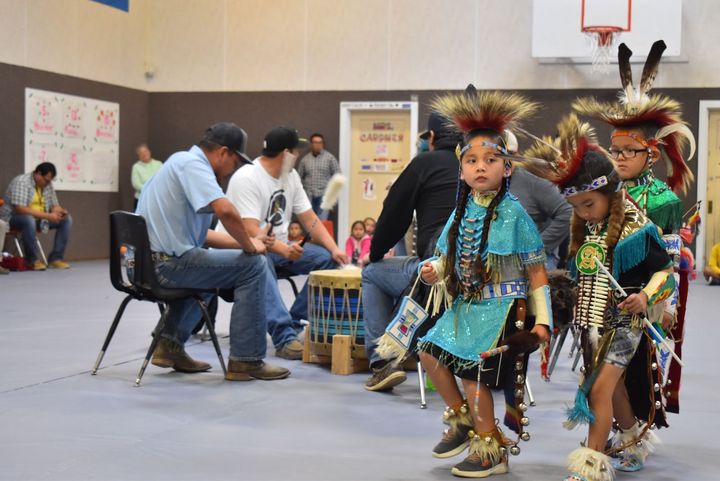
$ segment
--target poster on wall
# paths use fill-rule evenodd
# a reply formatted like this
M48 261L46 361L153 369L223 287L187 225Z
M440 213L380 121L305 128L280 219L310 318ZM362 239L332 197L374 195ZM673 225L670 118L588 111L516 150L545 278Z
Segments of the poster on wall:
M371 217L377 219L382 209L383 203L392 184L415 155L415 139L417 135L417 102L411 101L398 102L341 102L340 140L340 168L348 177L348 186L343 193L339 206L338 231L339 239L345 238L353 221Z
M105 101L34 89L26 88L25 96L25 172L30 172L41 162L51 162L56 166L58 174L54 182L55 190L81 191L118 192L119 144L119 104Z

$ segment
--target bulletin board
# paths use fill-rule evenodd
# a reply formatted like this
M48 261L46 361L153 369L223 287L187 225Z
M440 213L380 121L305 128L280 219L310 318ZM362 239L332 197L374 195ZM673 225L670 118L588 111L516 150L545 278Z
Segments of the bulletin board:
M418 107L417 102L407 101L403 102L341 102L340 138L340 169L348 177L348 183L341 197L338 220L338 239L345 239L349 234L350 226L353 221L369 217L378 218L389 189L416 153L416 139L418 127L417 118Z
M56 190L77 191L118 192L118 184L120 107L116 103L53 92L27 88L25 92L25 172L33 171L40 162L51 162L56 166L57 176L53 183Z

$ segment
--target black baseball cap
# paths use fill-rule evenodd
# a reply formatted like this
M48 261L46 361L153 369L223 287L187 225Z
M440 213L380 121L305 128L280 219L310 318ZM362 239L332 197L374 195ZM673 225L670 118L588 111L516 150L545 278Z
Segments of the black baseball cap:
M234 123L230 122L222 122L211 125L205 132L202 140L226 147L234 152L240 157L241 161L247 164L251 164L252 160L245 152L248 137L246 132Z
M274 128L267 133L264 139L262 154L266 156L274 156L286 149L291 150L297 147L303 147L307 145L307 140L299 137L297 131L294 129L280 126Z
M427 126L427 130L423 132L419 135L420 138L425 140L429 139L431 131L435 132L437 137L437 133L447 130L442 116L435 112L431 112L428 121Z

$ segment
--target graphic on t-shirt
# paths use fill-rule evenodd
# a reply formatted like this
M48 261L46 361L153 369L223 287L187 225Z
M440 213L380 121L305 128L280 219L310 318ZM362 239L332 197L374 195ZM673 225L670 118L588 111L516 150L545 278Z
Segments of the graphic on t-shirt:
M281 189L276 191L271 195L267 214L265 220L266 223L274 227L281 226L283 223L286 206L286 197L283 189Z

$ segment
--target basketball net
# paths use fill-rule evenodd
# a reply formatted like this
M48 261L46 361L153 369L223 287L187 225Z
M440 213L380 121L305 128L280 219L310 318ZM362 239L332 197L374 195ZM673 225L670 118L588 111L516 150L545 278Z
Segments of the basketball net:
M614 53L614 49L618 36L622 31L621 27L605 26L593 26L589 27L585 27L584 32L588 40L591 49L592 67L592 71L605 74L609 72L610 61Z

